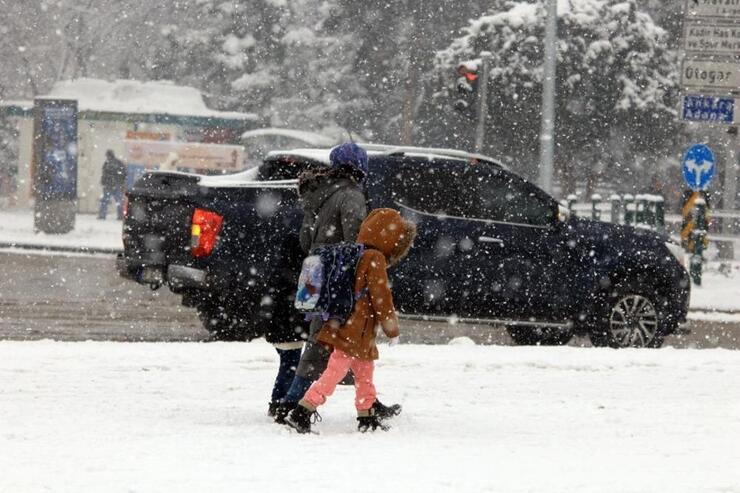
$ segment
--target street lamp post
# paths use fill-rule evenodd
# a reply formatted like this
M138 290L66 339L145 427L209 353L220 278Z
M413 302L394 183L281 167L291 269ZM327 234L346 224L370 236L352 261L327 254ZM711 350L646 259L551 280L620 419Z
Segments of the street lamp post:
M540 158L539 181L540 187L547 192L553 194L553 175L554 145L555 95L557 52L557 0L546 0L546 18L544 48L543 86L540 144Z

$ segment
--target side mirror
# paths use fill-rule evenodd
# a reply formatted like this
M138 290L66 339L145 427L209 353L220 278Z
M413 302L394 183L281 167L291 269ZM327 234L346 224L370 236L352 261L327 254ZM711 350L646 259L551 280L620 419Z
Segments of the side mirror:
M569 209L558 203L557 204L557 208L555 216L555 223L560 224L567 223L570 218L571 214Z

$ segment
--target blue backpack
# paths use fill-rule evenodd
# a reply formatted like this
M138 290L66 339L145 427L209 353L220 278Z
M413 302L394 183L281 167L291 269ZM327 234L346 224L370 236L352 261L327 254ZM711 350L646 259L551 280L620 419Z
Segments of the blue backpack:
M324 320L337 319L340 324L344 324L351 314L355 303L366 293L367 287L357 294L354 289L356 270L365 248L363 244L344 242L315 248L303 262L298 284L294 305L297 310L306 314L307 320L319 316Z

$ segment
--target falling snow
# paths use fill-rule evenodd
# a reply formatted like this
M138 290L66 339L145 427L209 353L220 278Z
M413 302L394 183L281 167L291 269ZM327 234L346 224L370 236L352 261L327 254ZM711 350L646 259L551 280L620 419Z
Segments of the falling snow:
M738 99L705 104L735 111L733 124L683 123L681 72L686 55L682 50L684 0L180 0L171 3L124 0L0 0L0 305L0 492L72 491L363 491L650 492L740 492L740 215L730 180L738 174ZM401 345L392 347L381 337L375 379L382 402L403 404L388 433L358 434L351 388L339 387L310 436L298 436L266 416L282 344L301 345L309 326L293 305L307 223L319 224L309 196L326 182L331 148L348 140L368 149L370 169L355 189L357 204L397 209L418 227L415 243L405 260L387 271L401 322ZM542 129L545 35L548 4L557 10L554 132ZM116 203L100 205L103 163L109 150L120 158L127 218L116 220ZM708 160L693 163L696 181L715 173L704 191L692 198L682 175L682 158L691 143L704 143L716 153L716 170ZM330 242L352 224L345 199L321 237ZM553 187L543 174L542 143L554 143ZM360 180L342 164L331 173L332 188ZM693 9L717 8L740 23L738 8L704 4ZM710 208L705 215L684 205L697 198ZM729 92L710 87L698 91L729 97ZM332 196L313 196L324 205Z

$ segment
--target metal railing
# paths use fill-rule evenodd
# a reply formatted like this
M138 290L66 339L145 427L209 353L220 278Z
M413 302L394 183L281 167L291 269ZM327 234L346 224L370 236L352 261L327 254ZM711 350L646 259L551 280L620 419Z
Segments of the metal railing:
M703 254L710 242L716 242L719 249L725 249L726 254L725 259L732 259L735 255L734 243L740 241L740 211L724 210L707 210L704 199L697 199L685 218L682 214L665 214L665 205L663 197L649 194L612 194L607 202L598 194L593 194L590 202L578 202L576 195L569 195L564 204L573 215L620 224L626 224L668 233L675 241L680 242L689 256L689 271L694 285L701 285L704 259ZM721 219L721 234L710 229L710 219Z
M665 214L665 203L663 197L651 194L612 194L607 201L600 194L593 194L589 202L579 202L575 195L569 195L563 204L573 215L614 223L631 225L668 233L677 239L681 238L680 233L686 222L686 218L679 214ZM716 225L708 228L706 235L707 241L720 242L740 242L740 211L717 209L709 209L710 222L718 219L722 221L721 232L713 230Z
M566 200L566 206L573 215L619 224L625 224L653 229L661 231L665 230L666 220L664 200L662 196L647 194L612 194L606 202L600 194L593 194L589 203L578 202L576 195L569 195Z

